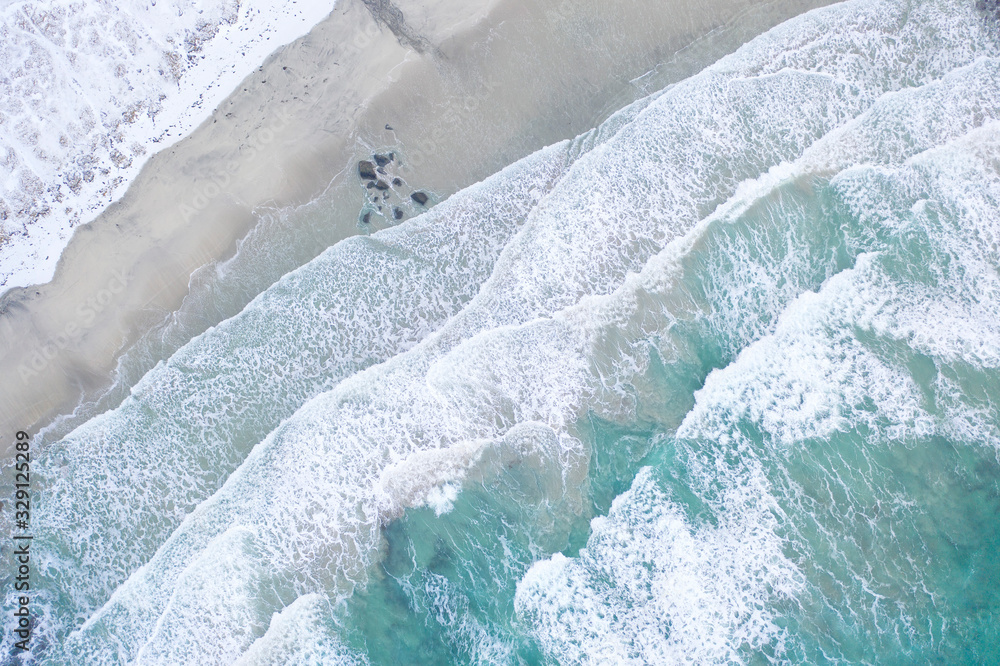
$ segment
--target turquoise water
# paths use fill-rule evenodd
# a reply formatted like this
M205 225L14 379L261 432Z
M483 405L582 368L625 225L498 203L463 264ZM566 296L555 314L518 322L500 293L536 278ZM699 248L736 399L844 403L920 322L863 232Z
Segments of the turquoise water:
M863 0L811 12L766 33L703 72L632 105L587 135L546 148L393 229L339 243L260 294L244 311L191 341L145 376L122 404L42 448L34 534L41 584L32 664L208 664L1000 663L1000 413L1000 27L968 2Z

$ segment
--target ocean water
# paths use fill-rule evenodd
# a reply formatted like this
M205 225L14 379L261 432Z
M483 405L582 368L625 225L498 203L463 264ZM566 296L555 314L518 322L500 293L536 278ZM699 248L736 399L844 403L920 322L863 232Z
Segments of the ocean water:
M371 664L994 663L1000 661L1000 114L1000 23L965 0L851 0L788 21L687 80L638 101L582 137L545 148L395 228L340 242L258 295L240 314L200 335L143 377L120 406L39 447L33 531L38 580L32 653L13 657L14 626L5 615L3 657L12 664Z

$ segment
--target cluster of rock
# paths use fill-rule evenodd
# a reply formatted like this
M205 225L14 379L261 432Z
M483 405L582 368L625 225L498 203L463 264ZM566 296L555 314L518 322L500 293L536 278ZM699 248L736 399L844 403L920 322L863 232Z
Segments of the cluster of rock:
M393 167L397 162L395 153L374 153L371 160L362 160L358 162L358 175L368 191L369 200L361 217L362 224L371 224L373 213L389 218L389 211L383 214L383 207L390 209L392 218L398 222L406 215L402 206L405 202L405 195L399 191L405 186L404 181L391 173ZM409 193L409 198L415 205L426 206L430 198L424 191L416 190ZM394 196L399 196L400 204L394 204L389 201Z

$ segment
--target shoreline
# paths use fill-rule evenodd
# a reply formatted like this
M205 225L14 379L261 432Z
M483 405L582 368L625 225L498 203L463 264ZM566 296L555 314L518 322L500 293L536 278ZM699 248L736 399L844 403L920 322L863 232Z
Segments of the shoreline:
M109 389L121 355L184 306L194 272L234 255L241 241L258 226L263 209L290 209L321 200L329 227L316 247L298 248L305 261L338 240L367 230L357 220L366 195L357 180L356 163L377 149L396 148L406 162L406 181L440 200L545 145L582 133L625 104L694 72L780 21L826 2L777 2L758 7L746 0L692 6L679 2L669 12L650 0L613 9L594 2L495 0L464 4L456 0L401 1L402 23L385 0L340 0L333 12L308 34L271 55L187 138L151 157L123 197L90 224L80 227L59 261L54 279L46 285L12 290L0 297L0 368L10 380L0 387L0 425L7 431L25 430L33 434ZM278 277L287 267L278 263L268 269ZM159 359L144 359L146 370Z
M211 1L198 8L126 2L112 9L96 4L74 9L67 0L55 0L40 8L34 0L21 0L0 10L0 23L6 31L0 54L9 71L0 80L0 151L7 156L0 162L8 176L0 192L0 289L31 286L51 280L60 255L80 223L88 221L126 191L152 153L169 147L195 129L244 77L277 48L302 36L332 11L334 4L301 6L286 0L251 0L235 6ZM100 29L114 22L115 31Z

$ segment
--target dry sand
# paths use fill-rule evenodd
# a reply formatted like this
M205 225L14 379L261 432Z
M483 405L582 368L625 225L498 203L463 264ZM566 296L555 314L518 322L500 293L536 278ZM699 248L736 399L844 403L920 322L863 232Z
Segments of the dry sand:
M122 199L89 224L78 228L49 285L8 291L0 300L0 428L6 450L19 428L33 433L108 389L120 354L182 306L194 270L235 253L238 243L259 221L261 208L289 208L322 198L328 226L321 243L303 250L297 262L320 253L328 243L366 230L357 220L365 195L354 166L376 149L393 148L403 157L406 180L441 199L540 147L585 131L625 104L692 73L771 26L828 0L788 0L763 4L749 0L645 0L606 2L599 0L421 0L340 0L332 14L309 34L275 53L187 138L153 157ZM270 268L275 277L289 268L279 260Z

